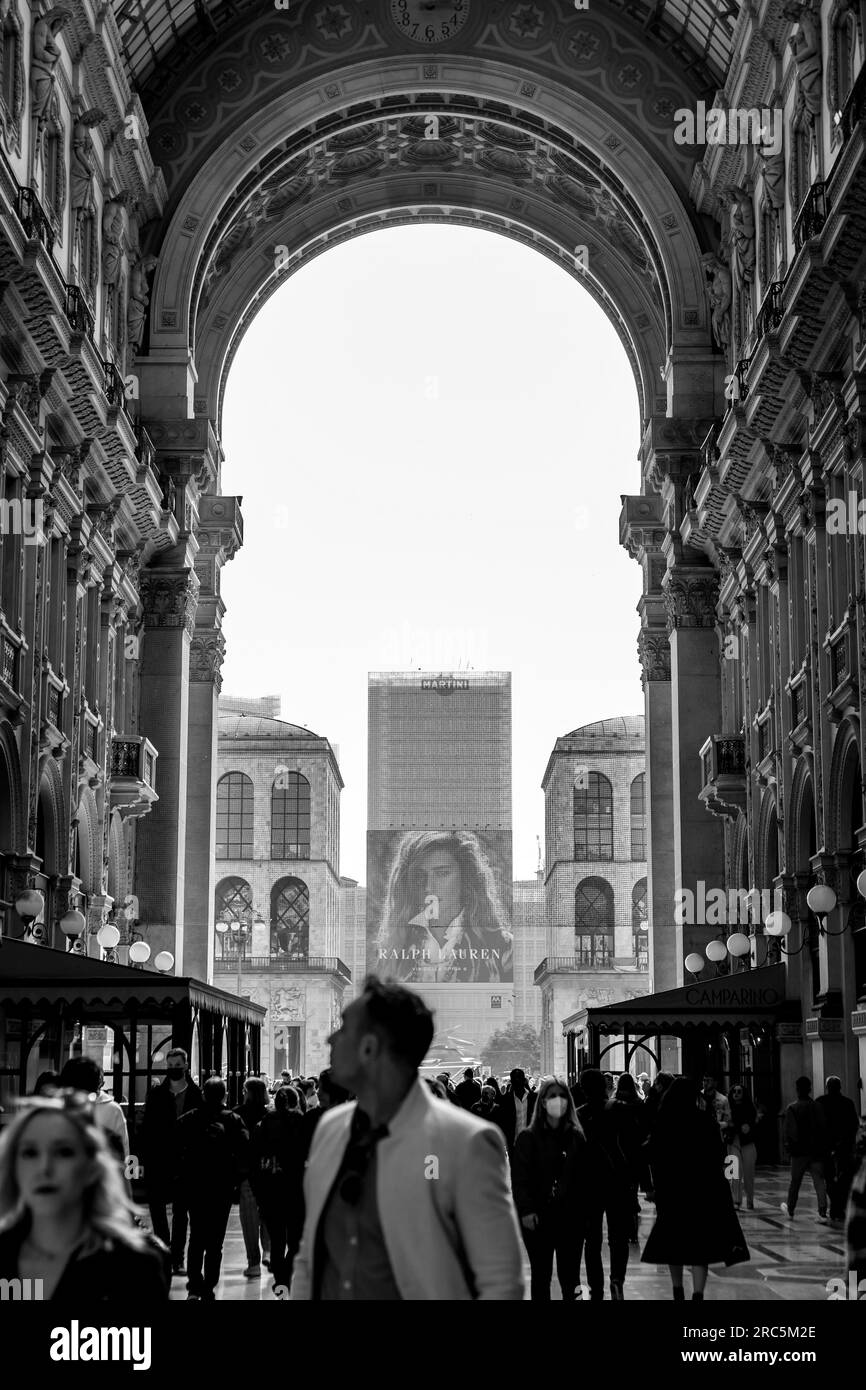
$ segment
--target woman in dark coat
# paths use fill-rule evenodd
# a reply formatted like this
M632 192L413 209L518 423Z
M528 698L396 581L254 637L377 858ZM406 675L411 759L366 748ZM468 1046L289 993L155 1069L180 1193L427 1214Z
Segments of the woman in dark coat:
M725 1172L725 1150L714 1114L699 1107L700 1093L696 1082L680 1077L673 1082L661 1101L649 1145L658 1217L641 1256L644 1263L669 1265L675 1302L684 1300L683 1267L692 1266L694 1300L703 1301L709 1265L723 1263L728 1266L751 1258L737 1218Z
M26 1280L25 1288L37 1290L32 1297L79 1309L94 1303L118 1303L146 1311L169 1300L170 1258L163 1244L135 1224L136 1213L127 1196L122 1178L86 1095L59 1091L54 1098L28 1099L0 1139L0 1280Z
M645 1154L643 1146L648 1136L648 1127L644 1111L645 1103L639 1094L634 1080L630 1073L623 1073L618 1079L612 1104L617 1116L621 1148L626 1160L631 1197L628 1218L630 1243L636 1244L638 1240L638 1229L641 1209L637 1194L639 1184L645 1168Z
M300 1243L304 1218L303 1178L307 1149L306 1126L300 1109L298 1093L293 1086L281 1086L274 1096L274 1110L266 1114L256 1127L252 1139L251 1179L255 1196L263 1215L270 1238L270 1270L276 1287L289 1285L293 1261Z
M550 1287L555 1254L563 1301L576 1301L583 1239L582 1203L585 1197L587 1178L586 1140L566 1084L550 1076L541 1082L530 1126L517 1136L512 1157L512 1180L513 1194L531 1266L531 1300L550 1301Z

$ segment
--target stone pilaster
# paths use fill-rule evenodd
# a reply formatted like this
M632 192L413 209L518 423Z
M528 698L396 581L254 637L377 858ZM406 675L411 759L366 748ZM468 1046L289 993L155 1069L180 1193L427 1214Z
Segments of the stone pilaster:
M190 654L189 721L188 743L186 860L188 868L184 907L186 972L211 981L214 955L214 848L218 721L217 712L225 645L221 627L225 606L219 594L221 567L236 554L244 538L239 498L204 495L198 504L196 575L200 583L196 619Z
M145 630L141 663L141 696L140 725L159 751L158 800L137 831L137 882L139 886L140 912L154 955L165 948L175 955L175 974L184 974L184 913L187 800L190 647L194 626L199 581L188 567L173 569L145 569L139 576Z

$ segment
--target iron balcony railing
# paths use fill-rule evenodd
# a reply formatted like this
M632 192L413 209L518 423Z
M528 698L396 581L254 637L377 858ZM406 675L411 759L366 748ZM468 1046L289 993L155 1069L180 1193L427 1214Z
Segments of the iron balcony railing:
M103 369L104 373L103 390L110 408L117 409L124 407L124 389L123 380L115 365L111 361L103 360Z
M74 332L87 336L92 340L94 331L94 319L80 286L66 284L64 312Z
M610 968L613 962L613 953L607 950L600 949L595 951L583 951L567 956L546 957L534 970L534 980L536 984L545 974L556 973L569 973L590 968Z
M53 252L55 234L48 216L41 204L35 190L31 187L19 186L16 203L16 213L28 239L37 239L49 255Z
M784 316L783 297L784 281L773 281L770 286L758 312L756 321L757 335L759 341L769 333L778 329Z
M829 210L825 181L817 181L811 186L794 223L794 240L797 251L801 250L805 243L818 235L826 222Z
M737 394L736 399L741 402L745 401L749 393L749 388L747 380L748 373L751 365L751 356L739 359L735 368L735 374L737 386Z
M251 973L262 972L269 973L312 974L335 974L348 982L351 978L351 972L342 960L336 957L309 957L305 960L294 960L279 955L262 957L246 956L241 959L242 972ZM215 960L214 965L215 973L231 974L237 972L238 963L236 954Z
M155 774L157 751L147 738L140 736L114 736L111 746L111 763L110 774L113 779L119 778L137 780L155 791Z

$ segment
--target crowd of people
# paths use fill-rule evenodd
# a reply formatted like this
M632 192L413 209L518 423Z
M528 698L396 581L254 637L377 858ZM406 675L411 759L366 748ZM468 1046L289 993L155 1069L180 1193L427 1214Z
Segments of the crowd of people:
M753 1210L759 1108L741 1082L722 1095L714 1078L583 1071L574 1087L551 1075L534 1082L518 1067L503 1081L467 1070L455 1086L447 1073L423 1081L418 1071L433 1038L433 1016L414 990L370 976L331 1039L331 1066L317 1078L247 1078L240 1105L230 1110L222 1077L193 1080L183 1048L171 1048L164 1076L148 1093L133 1163L142 1167L152 1230L132 1200L129 1138L122 1108L104 1090L100 1065L85 1056L71 1059L60 1074L44 1073L0 1139L0 1279L37 1279L45 1299L110 1301L121 1293L149 1304L167 1299L172 1279L186 1276L189 1301L215 1300L229 1215L237 1201L250 1281L268 1269L276 1296L298 1300L523 1299L525 1248L532 1300L550 1301L554 1264L563 1300L624 1300L630 1259L639 1252L641 1201L654 1207L654 1221L639 1256L643 1263L669 1266L673 1300L686 1299L684 1270L691 1269L692 1300L702 1301L710 1266L750 1260L737 1209ZM820 1222L848 1223L849 1268L866 1275L866 1130L836 1077L816 1101L803 1077L782 1121L791 1174L784 1215L793 1220L802 1177L812 1174Z

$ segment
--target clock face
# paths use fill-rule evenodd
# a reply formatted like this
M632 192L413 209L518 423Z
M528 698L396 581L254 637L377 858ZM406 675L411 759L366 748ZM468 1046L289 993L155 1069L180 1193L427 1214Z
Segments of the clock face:
M440 44L448 41L461 31L469 16L470 0L390 0L390 16L399 32L411 41L424 45Z

